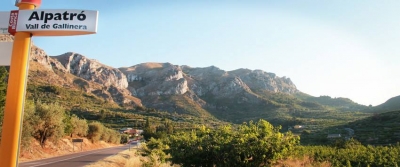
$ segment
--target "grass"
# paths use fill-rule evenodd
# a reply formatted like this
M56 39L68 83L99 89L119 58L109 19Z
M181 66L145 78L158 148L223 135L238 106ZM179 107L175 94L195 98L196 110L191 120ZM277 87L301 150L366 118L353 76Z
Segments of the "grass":
M113 156L111 156L99 161L85 166L86 167L142 167L140 166L147 167L171 167L171 165L167 163L153 162L151 162L150 158L141 156L140 153L138 153L136 149L132 149L130 150L126 150L117 154ZM173 165L173 167L178 167L177 165Z

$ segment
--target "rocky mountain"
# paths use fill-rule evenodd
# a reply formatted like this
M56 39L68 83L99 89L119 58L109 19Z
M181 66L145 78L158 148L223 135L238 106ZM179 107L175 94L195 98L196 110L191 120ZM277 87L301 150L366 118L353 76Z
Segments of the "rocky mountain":
M290 95L299 92L296 87L290 79L285 77L279 77L272 73L268 73L260 70L256 70L240 69L232 71L225 71L213 66L202 68L194 68L187 66L180 66L167 63L144 63L129 67L118 68L127 76L129 85L128 88L132 94L142 99L145 106L157 108L173 112L184 113L191 109L195 108L208 111L217 110L227 110L231 105L227 104L221 105L216 105L216 101L221 100L231 100L245 105L249 105L263 103L262 97L258 93L263 92L278 93L282 93ZM196 115L208 115L204 112L195 114ZM191 103L191 107L188 108L187 103ZM181 104L176 101L183 101ZM196 111L188 113L194 114ZM214 115L216 113L210 112Z
M92 93L107 100L121 105L132 106L141 106L141 100L131 95L130 91L127 90L128 84L126 76L119 70L105 65L95 60L89 59L79 54L70 52L57 56L50 56L45 53L46 52L33 44L31 49L30 62L29 82L37 84L45 84L56 85L72 89L82 90L88 93ZM0 35L0 42L5 41L12 41L14 37L7 35Z
M274 92L280 92L290 94L299 92L296 87L289 78L282 77L281 78L272 73L268 73L260 70L255 70L241 69L228 72L220 69L214 66L203 68L192 68L188 66L179 66L168 63L145 63L126 68L119 68L127 77L129 84L129 89L133 95L140 97L156 95L181 95L190 92L198 96L202 96L210 93L215 96L225 98L238 93L245 92L252 93L252 90L258 91L263 90Z
M170 112L193 115L199 117L216 117L223 120L238 122L261 118L292 117L294 113L312 110L320 111L340 106L347 108L359 105L348 99L333 99L327 98L321 99L307 95L298 90L290 78L280 77L272 73L259 70L239 69L231 71L226 71L214 66L198 68L182 65L175 65L168 63L143 63L129 67L113 68L77 53L68 52L58 56L49 56L41 49L33 45L30 58L29 83L43 85L55 85L69 89L80 90L125 107L144 106ZM9 41L14 39L10 36L0 36L0 40Z

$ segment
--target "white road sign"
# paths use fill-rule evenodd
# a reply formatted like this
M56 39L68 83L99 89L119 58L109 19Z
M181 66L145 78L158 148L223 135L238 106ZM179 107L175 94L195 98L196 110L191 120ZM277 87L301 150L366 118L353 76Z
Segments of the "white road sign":
M11 62L11 58L12 52L13 42L0 42L0 66L10 66Z
M11 11L10 16L8 31L12 34L16 32L31 32L35 36L69 36L74 35L95 34L97 31L98 11L89 10L63 9L52 9L48 10L15 10Z
M9 22L10 12L8 11L0 11L0 34L9 34L8 31Z

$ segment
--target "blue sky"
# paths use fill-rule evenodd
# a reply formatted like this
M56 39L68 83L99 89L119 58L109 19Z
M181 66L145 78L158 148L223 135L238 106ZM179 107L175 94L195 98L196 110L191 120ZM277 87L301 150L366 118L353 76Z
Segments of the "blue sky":
M34 43L45 50L50 55L57 55L70 51L79 53L113 67L124 67L146 62L169 62L176 65L188 65L192 67L207 67L213 65L227 71L240 68L259 69L291 78L299 90L314 96L327 95L334 97L347 97L358 103L368 105L378 105L395 96L400 95L400 46L400 1L392 0L379 1L373 0L338 0L334 1L322 0L269 0L248 0L244 1L234 0L167 0L132 0L128 1L112 0L43 0L40 9L90 9L99 11L98 33L94 35L62 37L34 37ZM0 11L14 10L13 0L0 1Z

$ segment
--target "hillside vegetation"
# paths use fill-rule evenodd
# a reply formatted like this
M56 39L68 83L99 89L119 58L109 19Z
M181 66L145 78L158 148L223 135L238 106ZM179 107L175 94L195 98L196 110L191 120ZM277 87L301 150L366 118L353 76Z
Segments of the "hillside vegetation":
M26 99L24 113L22 137L21 142L23 150L28 150L32 143L32 139L38 141L43 148L48 141L55 142L66 136L76 137L80 138L84 137L95 143L102 141L113 143L124 143L128 140L127 136L119 133L119 129L125 127L145 128L146 121L152 121L151 127L158 131L158 134L167 133L162 130L168 122L176 129L185 129L193 127L195 123L204 123L210 126L217 124L215 121L204 121L195 117L164 112L149 108L141 107L125 108L113 102L109 102L90 93L77 89L70 89L48 84L45 85L37 82L28 81ZM6 80L8 72L5 67L0 67L0 126L3 119L7 84Z
M380 113L376 113L372 116L365 119L358 120L350 123L345 126L353 129L355 133L354 138L364 144L378 145L382 145L395 144L400 141L400 110L396 111L386 112Z
M183 166L238 166L279 165L294 159L309 159L311 165L318 166L324 165L341 166L399 166L399 112L399 98L395 97L376 107L360 105L347 98L333 98L329 96L314 97L300 91L289 78L277 76L273 73L258 70L240 69L227 72L214 66L203 68L194 68L187 66L179 66L168 63L146 63L119 69L107 66L77 53L69 52L59 56L49 56L42 50L34 46L31 53L30 69L28 78L22 139L22 149L29 148L33 139L43 147L50 141L56 142L64 136L87 138L95 144L101 141L113 143L126 143L129 136L118 133L119 129L129 127L145 130L141 137L148 141L141 155L149 157L148 166L169 162ZM3 117L7 82L7 71L5 67L0 67L0 121Z
M373 107L373 111L379 112L386 111L390 111L399 110L400 108L400 96L395 96L397 97L393 97L386 101L386 102L375 107Z

